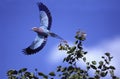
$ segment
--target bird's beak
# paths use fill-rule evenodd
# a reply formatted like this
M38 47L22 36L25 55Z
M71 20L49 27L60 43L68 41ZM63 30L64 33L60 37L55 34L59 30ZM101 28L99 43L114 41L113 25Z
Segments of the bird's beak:
M30 30L34 31L35 27L34 27Z

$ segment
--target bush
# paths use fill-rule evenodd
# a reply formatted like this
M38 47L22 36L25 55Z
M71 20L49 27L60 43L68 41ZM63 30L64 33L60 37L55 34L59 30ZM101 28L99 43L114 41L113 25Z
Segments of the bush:
M47 75L42 72L39 72L36 68L35 70L36 74L33 73L28 71L27 68L23 68L19 70L9 70L7 73L8 79L37 79L41 78L46 79L53 79L57 78L58 79L58 78L63 79L99 79L103 77L105 77L109 74L112 79L119 79L119 77L115 76L114 71L116 68L110 64L111 61L113 57L112 57L110 53L106 52L104 56L101 56L101 61L98 62L94 60L90 62L88 62L86 57L84 56L89 52L84 51L83 48L82 43L86 38L86 33L79 31L77 31L75 37L76 40L75 41L74 46L69 46L69 44L65 42L61 42L58 47L59 51L64 51L62 50L66 51L67 56L63 59L63 63L67 64L67 66L63 66L61 65L57 66L56 70L54 71L56 72L49 72ZM80 59L82 59L82 60L86 65L86 69L82 69L82 68L76 65L76 63L81 62ZM88 72L92 69L94 72L94 76L91 76Z

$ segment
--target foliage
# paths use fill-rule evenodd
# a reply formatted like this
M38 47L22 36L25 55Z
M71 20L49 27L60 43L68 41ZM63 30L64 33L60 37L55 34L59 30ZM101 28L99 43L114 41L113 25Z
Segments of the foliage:
M88 62L86 57L84 56L89 52L84 51L83 48L82 43L86 38L86 33L79 31L76 32L75 40L76 38L74 46L68 46L70 45L64 42L61 42L58 47L59 50L62 51L66 51L67 56L63 59L63 63L67 64L67 66L63 66L61 65L57 66L56 70L55 72L51 72L47 74L47 75L42 72L38 72L38 71L36 68L35 71L36 73L29 72L27 69L28 68L23 68L19 70L9 70L7 73L8 79L41 79L39 78L46 79L55 79L56 77L61 79L99 79L103 77L106 77L109 73L112 79L119 79L114 73L115 67L110 64L111 61L113 57L108 53L109 52L105 53L105 55L101 57L102 60L98 62L94 60L90 62ZM86 65L86 69L83 69L76 64L82 61L79 60L82 60ZM94 76L91 76L88 72L91 70L95 71L94 72Z

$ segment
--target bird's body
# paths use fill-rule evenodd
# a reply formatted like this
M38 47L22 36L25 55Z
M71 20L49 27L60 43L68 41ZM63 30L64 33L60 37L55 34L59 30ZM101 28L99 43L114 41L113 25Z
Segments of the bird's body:
M61 40L63 40L63 38L62 38L56 34L51 32L50 31L51 26L52 22L52 18L50 12L46 6L42 3L40 3L42 2L38 3L38 5L40 13L40 27L33 27L32 30L37 33L37 35L35 39L30 46L24 49L23 52L27 55L29 55L34 54L38 52L45 46L48 36L51 36L57 38Z
M49 30L48 30L43 27L38 27L40 28L36 27L33 27L32 30L34 31L39 35L44 36L48 36L49 34Z

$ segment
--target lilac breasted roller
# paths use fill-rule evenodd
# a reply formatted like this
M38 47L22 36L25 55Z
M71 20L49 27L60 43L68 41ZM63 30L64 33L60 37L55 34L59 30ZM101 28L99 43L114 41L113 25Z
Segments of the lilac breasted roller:
M48 9L43 3L39 2L38 5L38 6L40 13L40 27L33 27L32 30L37 33L37 35L35 39L32 43L31 45L24 49L23 48L23 52L27 55L29 55L34 54L38 52L45 46L48 36L51 36L57 38L61 40L63 40L63 38L62 38L56 34L52 32L50 32L52 21L52 19L50 11Z

